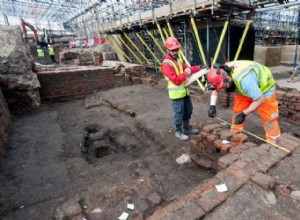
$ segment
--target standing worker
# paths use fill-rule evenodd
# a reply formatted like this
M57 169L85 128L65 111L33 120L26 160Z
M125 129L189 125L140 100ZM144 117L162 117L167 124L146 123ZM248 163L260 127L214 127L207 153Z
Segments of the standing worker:
M265 66L253 61L231 61L220 67L219 65L215 68L211 69L207 75L207 79L210 87L212 90L210 102L210 107L208 111L208 116L213 118L217 114L215 105L217 100L218 91L224 88L227 92L234 91L234 97L233 114L231 130L237 133L240 133L244 127L246 117L256 110L257 110L261 119L266 135L266 140L276 144L276 138L280 137L281 133L278 121L278 103L276 99L275 82L271 70Z
M42 50L40 45L37 45L37 52L39 61L41 64L45 64L45 58L44 51Z
M169 97L172 101L173 113L173 125L175 129L175 136L179 139L184 141L189 139L188 134L198 134L198 129L194 129L190 127L189 121L191 117L193 108L190 96L190 90L184 87L184 83L188 77L190 75L200 70L200 66L195 66L189 67L184 64L182 60L178 58L178 53L181 46L179 42L176 38L172 37L168 37L165 42L165 46L167 51L167 55L165 55L161 68L162 72L166 79L168 83L168 89Z
M49 43L48 46L48 50L50 58L52 62L53 63L51 64L56 63L55 55L54 50L54 49Z

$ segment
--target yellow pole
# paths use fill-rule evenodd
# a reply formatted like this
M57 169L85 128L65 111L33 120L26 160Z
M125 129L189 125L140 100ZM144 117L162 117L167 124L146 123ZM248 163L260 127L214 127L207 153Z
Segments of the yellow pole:
M204 52L201 41L199 35L195 21L193 16L192 15L191 20L192 26L195 34L199 50L203 61L204 65L208 65L207 64L205 57Z
M127 34L123 32L124 35L133 46L146 61L148 65L149 64L150 65L151 64L145 56L140 50L134 43Z
M156 56L151 50L142 38L137 32L136 34L139 39L147 49L152 55L159 64L161 64L160 60L156 57Z
M199 50L200 50L200 52L204 65L207 66L206 58L205 57L204 52L201 41L199 35L198 30L196 25L195 20L193 16L191 16L191 21L194 33L195 33L196 38ZM204 84L204 87L208 86L207 85L204 75L203 77L202 75L201 80ZM201 88L202 90L202 87Z
M228 26L229 23L227 19L223 28L219 43L216 51L215 54L213 61L211 65L211 67L212 69L218 57L222 43L224 39Z
M164 35L165 33L166 38L169 37L169 33L167 31L165 27L163 29Z
M156 45L164 56L165 52L160 45L157 40L151 32L147 31L148 35L152 38Z
M116 45L114 45L109 41L111 40L107 37L106 39L111 48L118 54L119 57L120 51L114 46Z
M174 37L174 34L171 26L169 22L167 22L167 24L171 37Z
M163 41L164 42L165 42L165 38L162 31L161 27L159 23L157 23L157 27L161 37Z
M119 45L115 45L113 40L108 36L107 39L108 43L113 47L111 48L114 48L116 52L119 51L119 53L120 53L128 60L132 63L132 60L122 51L123 50L119 48Z
M238 58L240 54L240 52L242 48L242 46L244 42L246 36L249 29L250 24L254 22L251 20L247 20L247 22L242 36L238 49L234 58L234 60L235 62Z
M137 58L137 56L125 42L122 38L121 36L117 35L118 38L126 47L133 55L140 63L141 65L142 63L142 62L139 58L138 56Z

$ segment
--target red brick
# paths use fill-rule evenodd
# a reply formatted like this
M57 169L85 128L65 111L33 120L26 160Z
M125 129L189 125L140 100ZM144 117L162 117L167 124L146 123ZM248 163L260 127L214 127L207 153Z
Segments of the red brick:
M212 154L216 152L216 148L210 143L206 141L203 142L203 143L205 146L205 150L208 154Z
M172 203L167 206L157 210L152 215L147 218L147 220L173 220L192 219L198 219L202 218L205 214L205 213L197 203L193 202L188 202L180 199Z
M233 131L229 130L224 130L220 132L220 139L223 140L230 140L231 138L235 133Z
M205 138L209 135L208 134L207 132L203 132L203 130L200 134L203 139L207 139Z
M281 160L282 159L289 154L289 153L278 148L273 147L273 149L272 147L268 153L271 155L273 156L271 157L278 158L278 160Z
M269 169L269 167L262 163L258 161L250 161L252 162L248 163L249 166L257 171L263 172L264 173L268 171Z
M177 210L174 214L173 212L172 218L170 218L170 220L174 220L191 219L198 219L202 218L205 214L204 210L196 203L194 202L190 202L192 203L189 203L181 209ZM163 218L163 220L164 220L167 218Z
M191 158L195 163L204 168L208 169L212 168L213 163L210 159L201 157L202 156L197 156L196 154L192 154L191 157Z
M263 156L252 149L254 148L249 148L251 149L247 149L243 151L239 154L240 159L241 159L247 162L250 162L254 160L258 160Z
M251 177L252 176L257 173L258 170L254 167L249 165L250 164L246 162L241 160L237 160L239 161L235 161L233 165L234 166L236 166L241 169L248 175Z
M254 150L253 151L261 155L267 155L270 153L263 148L259 147L254 147L250 149Z
M278 100L282 100L284 97L286 93L287 92L276 90L276 96Z
M220 149L222 144L222 140L218 139L213 141L213 146L214 146L219 149Z
M211 134L212 135L208 135L206 139L207 139L208 142L212 144L215 139L216 141L217 137L215 135Z
M300 139L297 138L289 134L285 133L283 133L277 140L278 142L282 141L288 143L293 146L296 147L300 146Z
M234 163L234 160L235 162L238 158L238 156L234 154L228 154L224 156L220 158L219 158L218 162L218 166L222 169L224 169L228 167L230 165Z
M266 157L273 162L274 160L275 164L279 162L281 160L287 155L289 154L286 151L285 153L283 152L285 151L281 152L274 148L271 148L268 155L264 156Z
M258 147L264 149L265 151L269 151L271 149L271 145L269 144L262 144Z
M264 156L261 156L260 158L260 162L267 166L269 168L270 168L278 162L277 160L273 158L268 155Z
M286 93L285 95L288 99L289 100L293 98L299 99L300 95L295 93Z
M238 133L234 134L231 138L231 141L238 143L242 143L246 141L248 138L248 136L242 133Z
M300 111L300 103L296 103L295 106L295 110Z
M208 154L207 149L204 149L202 153L204 155L202 156L211 159L209 160L215 161L215 157L213 155L215 154L209 153ZM215 148L214 149L215 151Z
M234 165L230 165L226 170L227 174L226 184L229 186L233 183L234 186L236 187L231 188L237 190L241 185L245 183L250 179L248 174L244 172L244 170L238 167L233 164ZM235 185L235 182L237 182L237 185ZM232 182L231 184L229 183Z
M221 147L221 152L228 152L229 150L232 146L232 144L222 144Z
M205 132L209 132L208 133L213 131L213 130L217 128L221 128L222 126L219 124L210 124L212 125L207 125L203 127L203 131Z
M193 139L194 139L198 141L202 141L203 138L201 137L201 133L200 133L196 135L193 135Z
M221 183L220 179L215 177L214 177L207 179L203 181L200 185L197 186L192 189L191 194L202 193L203 191L207 191L215 187L215 185L217 185Z
M205 151L205 145L201 142L199 142L198 145L198 149L202 151Z
M222 130L222 128L217 128L213 130L213 134L217 136L219 136L219 134Z
M190 149L191 153L201 156L202 154L203 149L199 147L199 144L195 144L198 142L193 140L192 143L190 140Z
M230 153L237 154L241 153L242 151L248 149L248 146L244 144L239 144L235 146L230 148L229 151Z
M296 147L292 145L285 139L286 140L280 140L277 145L283 148L284 149L280 149L288 153L289 154L290 154L294 151Z
M244 167L246 167L248 163L245 163L247 162L240 160L238 160L234 162L234 165L242 169L244 169Z
M257 144L256 144L252 142L246 142L243 144L245 144L250 147L257 147Z
M191 147L197 147L199 142L199 141L192 139L193 140L189 140L189 143Z
M200 205L205 212L209 212L226 200L229 194L228 192L224 192L220 193L217 191L215 187L207 191L203 192L201 198L197 201L198 205Z
M258 173L252 177L251 180L255 183L259 185L268 190L273 188L274 186L274 182L275 182L273 178L272 177L261 173Z

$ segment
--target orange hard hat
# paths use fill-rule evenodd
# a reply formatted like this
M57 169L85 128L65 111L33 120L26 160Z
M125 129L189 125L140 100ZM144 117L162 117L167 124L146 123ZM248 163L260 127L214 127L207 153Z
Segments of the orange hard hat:
M180 48L181 46L181 45L177 39L173 37L168 37L165 42L165 45L166 49L171 50L175 50Z
M214 68L210 70L207 75L207 80L211 87L216 90L219 90L223 87L224 83L225 76L227 73L221 68Z

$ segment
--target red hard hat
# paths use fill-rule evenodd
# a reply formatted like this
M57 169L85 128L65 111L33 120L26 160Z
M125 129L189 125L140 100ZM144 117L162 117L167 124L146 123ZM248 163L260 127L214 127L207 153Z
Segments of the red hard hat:
M219 74L218 72L217 74L218 70L217 68L214 68L210 70L207 75L207 80L210 85L213 86L214 89L219 90L223 87L224 83L224 75L225 71L224 70L220 68L219 70Z
M181 46L181 45L177 39L173 37L168 37L165 42L165 45L166 49L171 50L175 50L180 48Z

